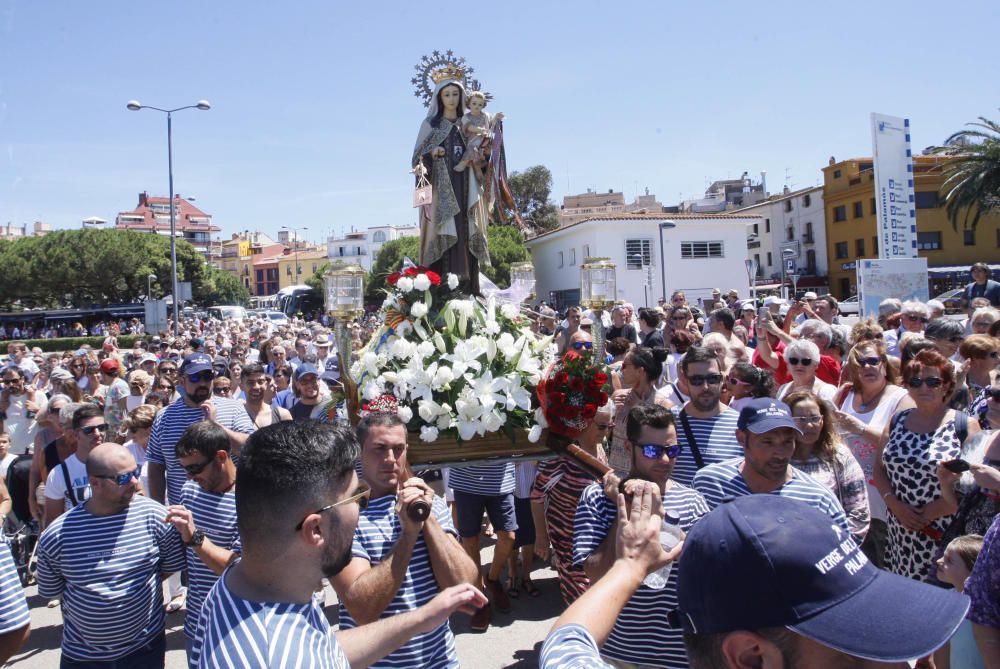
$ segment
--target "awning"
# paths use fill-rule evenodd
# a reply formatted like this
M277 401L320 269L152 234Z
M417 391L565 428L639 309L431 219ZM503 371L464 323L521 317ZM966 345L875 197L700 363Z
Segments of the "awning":
M956 273L968 275L971 265L959 265L957 266L928 267L928 274L952 274ZM1000 264L986 264L991 271L1000 271Z

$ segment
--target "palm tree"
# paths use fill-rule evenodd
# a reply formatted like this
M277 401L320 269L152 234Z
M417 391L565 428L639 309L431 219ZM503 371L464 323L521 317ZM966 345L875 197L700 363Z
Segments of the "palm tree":
M979 122L968 123L969 129L958 131L946 139L944 146L934 147L933 152L947 155L951 158L943 167L944 181L941 189L946 205L946 211L956 231L961 221L963 227L974 231L983 215L995 211L1000 211L1000 123L979 116Z

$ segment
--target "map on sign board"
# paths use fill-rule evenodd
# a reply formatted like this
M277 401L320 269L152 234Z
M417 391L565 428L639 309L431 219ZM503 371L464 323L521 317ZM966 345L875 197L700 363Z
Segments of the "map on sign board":
M861 318L878 316L878 306L881 301L888 298L896 298L903 301L912 300L927 301L929 297L927 258L908 258L904 259L867 259L858 261L857 270L857 281Z

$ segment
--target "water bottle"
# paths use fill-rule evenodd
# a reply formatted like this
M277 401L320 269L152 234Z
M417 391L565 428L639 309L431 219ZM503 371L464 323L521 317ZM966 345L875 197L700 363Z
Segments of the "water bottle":
M665 512L660 532L660 544L666 552L673 550L684 537L684 533L679 526L680 518ZM663 589L667 584L673 565L673 560L659 569L647 575L642 584L654 590Z

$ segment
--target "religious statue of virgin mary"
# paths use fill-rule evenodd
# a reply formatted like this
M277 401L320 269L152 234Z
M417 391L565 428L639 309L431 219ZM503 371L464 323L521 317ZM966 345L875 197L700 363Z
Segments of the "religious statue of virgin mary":
M434 52L434 60L425 56L422 64L416 67L424 76L414 77L413 83L418 84L417 95L421 95L421 86L429 112L420 127L411 161L415 174L425 174L432 187L432 202L427 206L420 207L420 263L444 276L450 272L458 276L463 291L478 296L480 265L490 265L487 243L487 225L490 207L484 196L484 184L480 183L475 169L466 169L462 161L467 149L466 139L462 131L461 120L465 110L467 85L478 83L467 79L472 70L464 66L464 59L455 58L450 51L444 54ZM428 75L433 84L433 90L427 79Z

